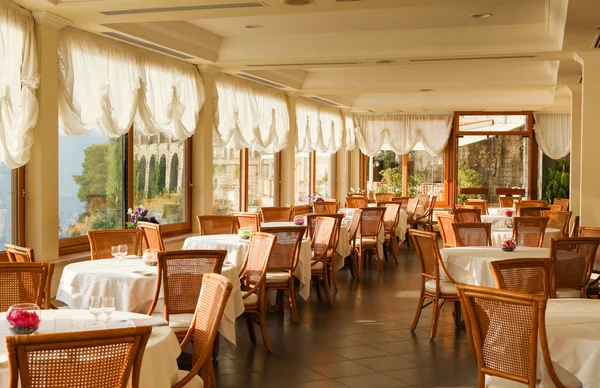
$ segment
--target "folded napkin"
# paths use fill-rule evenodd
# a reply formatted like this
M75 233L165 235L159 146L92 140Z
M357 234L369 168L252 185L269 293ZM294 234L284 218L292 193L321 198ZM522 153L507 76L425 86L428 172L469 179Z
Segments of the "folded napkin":
M164 318L157 316L147 316L147 318L129 318L129 319L134 325L135 326L164 326L168 325L168 323Z

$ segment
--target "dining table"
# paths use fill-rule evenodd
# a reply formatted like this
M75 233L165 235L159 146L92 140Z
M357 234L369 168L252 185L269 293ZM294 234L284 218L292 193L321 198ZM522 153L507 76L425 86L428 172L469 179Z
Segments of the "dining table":
M513 222L513 217L511 217L504 215L481 215L481 222L488 223L492 224L492 226L507 226L511 223Z
M170 387L178 381L178 368L177 359L181 352L177 337L163 318L128 312L113 312L107 322L106 315L101 314L99 324L94 324L94 318L88 310L72 309L60 309L58 310L40 310L41 320L37 334L52 334L56 333L95 330L108 330L117 328L152 325L152 332L147 343L142 359L139 386L146 388L159 388ZM6 347L0 347L0 388L8 388L10 372L7 355ZM0 313L0 340L4 343L6 337L13 335L9 328L5 313ZM57 325L55 330L55 321L57 317L71 322L71 329Z
M488 207L488 215L496 216L499 215L505 215L506 211L512 211L516 216L516 209L511 207Z
M508 240L513 238L513 229L506 226L492 225L491 234L492 246L501 247L504 241ZM560 229L552 228L546 228L545 230L543 242L542 247L549 247L550 241L552 239L563 237L563 233Z

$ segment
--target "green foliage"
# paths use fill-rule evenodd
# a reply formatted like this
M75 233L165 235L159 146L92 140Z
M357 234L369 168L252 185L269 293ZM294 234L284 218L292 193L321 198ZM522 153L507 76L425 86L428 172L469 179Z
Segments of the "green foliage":
M473 188L482 187L483 183L482 178L480 173L470 168L464 163L459 163L458 168L458 188ZM478 195L472 195L458 194L458 203L465 203L468 198L478 198Z
M431 183L430 177L427 173L420 171L422 172L417 172L409 176L408 183L408 196L413 197L417 195L417 187L423 184Z
M402 167L393 167L382 170L378 173L382 176L381 183L382 184L378 190L379 193L396 192L402 190Z
M159 164L155 159L154 168L149 167L153 174L149 178L148 194L147 198L154 198L158 197L161 192L159 184L160 174Z
M79 190L77 196L81 202L87 202L90 196L105 196L107 187L108 173L106 166L107 155L109 150L109 143L103 143L101 144L94 144L89 146L84 150L85 158L82 164L83 169L81 174L73 176L74 181L79 185Z
M398 155L394 151L388 150L382 150L374 157L374 161L377 161L381 167L382 170L386 170L391 168L398 167L400 161Z
M543 199L548 200L550 204L555 198L569 198L570 170L570 164L569 160L558 160L555 168L551 167L548 170L548 177L547 184L544 191Z

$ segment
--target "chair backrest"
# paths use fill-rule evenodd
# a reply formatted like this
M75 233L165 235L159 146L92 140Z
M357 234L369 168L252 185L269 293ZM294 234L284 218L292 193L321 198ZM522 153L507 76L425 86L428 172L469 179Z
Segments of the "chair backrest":
M50 295L52 276L54 269L54 263L8 263L0 263L0 312L6 312L11 305L22 303L36 303L41 309L46 309L50 308Z
M452 226L454 233L457 246L491 246L491 223L453 223Z
M564 211L568 211L570 202L570 200L566 198L554 198L553 204L561 206L561 210Z
M452 210L455 217L455 221L461 223L481 223L481 210L473 208L456 208Z
M8 258L9 262L35 262L34 252L33 249L10 244L6 243L4 247Z
M160 224L156 224L148 222L138 221L138 229L143 232L144 240L146 248L155 249L159 251L165 251L164 242L162 236L162 227Z
M102 230L88 231L88 238L90 243L91 257L92 260L113 258L110 247L123 244L128 246L128 255L136 255L141 256L142 250L143 233L141 230L133 229L122 229L118 230Z
M383 225L383 219L386 208L367 208L362 208L361 219L360 223L359 232L361 238L368 237L377 237L381 228Z
M253 232L258 232L260 229L260 217L261 217L260 213L244 212L232 212L231 215L235 218L235 222L236 226L234 228L234 234L238 230L243 227Z
M570 219L573 213L569 211L542 211L541 214L542 217L548 217L549 219L547 226L549 228L553 228L558 229L562 232L563 236L568 237L568 230Z
M548 204L546 200L522 200L518 203L520 207L547 207L547 203Z
M240 280L242 284L242 288L245 292L242 298L246 298L260 289L265 281L268 263L274 246L278 237L271 234L260 232L255 232L251 236L244 264L240 273Z
M71 388L86 387L113 388L138 387L143 354L152 330L151 326L136 327L68 333L9 336L5 338L10 371L10 387L17 387L18 382L22 388L33 388L52 387Z
M391 201L392 202L396 202L401 204L401 209L406 210L408 205L408 200L409 202L410 197L393 197Z
M357 235L360 224L361 219L362 211L361 209L356 209L353 213L351 222L348 231L349 243L353 245L354 245Z
M394 232L398 224L399 220L399 216L401 205L398 203L391 202L387 202L383 204L385 209L383 220L383 225L385 230L387 234Z
M164 300L164 317L168 322L170 314L194 313L201 290L204 273L221 273L223 263L227 254L227 250L178 250L174 251L158 252L158 274L154 298L149 314L153 312L161 295Z
M585 297L585 290L591 274L593 264L600 242L600 238L588 237L579 237L575 238L566 238L552 239L550 242L550 253L552 261L552 267L553 275L551 278L552 282L552 297L556 297L556 292L558 288L571 288L580 290L581 297Z
M575 216L573 220L572 227L571 225L570 237L576 237L579 235L580 229L580 216Z
M338 222L336 218L319 215L316 219L315 229L311 244L312 249L314 253L313 262L324 261L327 257L327 253L334 247L333 243L334 243L336 228Z
M548 217L513 217L513 239L517 246L532 247L542 247L544 239L545 231L548 221Z
M367 197L361 196L350 196L346 197L346 206L349 208L360 208L367 207L368 205L368 201Z
M335 201L320 201L318 202L314 202L313 205L314 212L317 214L333 214L338 212L340 207L340 206L339 202Z
M421 206L425 209L426 209L430 200L430 196L427 194L418 194L416 197L419 206Z
M392 201L395 195L394 193L375 193L375 198L376 202L387 202Z
M455 216L451 214L438 214L437 217L439 230L445 247L456 247L456 241L452 225L455 221Z
M550 297L551 293L551 282L550 278L551 270L551 260L539 258L523 258L519 259L494 260L490 264L497 288L505 290Z
M293 208L290 206L285 206L281 207L262 207L261 210L262 218L263 222L290 222L293 220L294 214Z
M487 200L483 199L467 199L467 200L466 204L480 210L480 215L487 215L488 213L488 204Z
M551 204L553 205L548 205L549 211L562 211L562 206L560 205Z
M515 202L518 203L521 201L522 197L520 196L499 196L500 207L512 208L515 207Z
M465 312L465 322L471 333L475 350L480 386L485 386L485 375L495 376L519 382L530 387L536 387L536 375L538 350L538 343L542 353L546 369L556 387L563 387L554 370L548 348L545 326L546 297L541 296L477 286L457 284L457 289L461 303Z
M303 226L291 226L287 227L262 227L261 232L272 234L277 237L277 239L272 251L267 268L267 270L276 270L289 271L293 272L297 264L303 237L306 232L307 227Z
M414 220L419 203L417 199L418 198L409 198L405 209L408 215L408 221L407 219L408 224L412 224L413 219Z
M201 215L203 216L197 216L199 227L200 236L202 235L234 234L236 231L236 220L234 216L230 215Z
M312 213L312 211L311 207L307 204L308 205L297 205L293 207L294 215L298 216L300 215L304 215Z
M570 237L591 237L600 238L600 227L578 227L579 223L579 216L575 216L577 226L574 225L573 229L577 231L576 233L572 233ZM591 270L595 273L600 273L600 250L598 250Z
M440 268L448 280L454 283L454 280L446 270L441 259L439 249L437 242L437 234L431 232L421 231L414 229L409 230L409 235L415 247L421 267L422 277L436 280L436 291L440 290L439 286L440 276Z
M207 273L203 276L202 285L193 320L189 330L181 345L183 349L192 341L193 348L192 357L192 368L182 379L172 386L175 388L180 388L185 387L188 382L197 375L200 369L202 368L212 355L213 347L218 331L219 325L224 312L225 307L232 291L232 283L225 277L221 275L213 273Z
M517 210L517 215L524 217L540 217L542 212L545 211L549 211L550 209L549 207L529 206L525 207L524 205L523 207L519 207Z

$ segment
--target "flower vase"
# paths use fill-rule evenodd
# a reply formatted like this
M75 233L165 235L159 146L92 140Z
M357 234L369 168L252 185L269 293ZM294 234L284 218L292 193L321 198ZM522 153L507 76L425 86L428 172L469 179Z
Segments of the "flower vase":
M30 303L25 303L21 304L17 304L10 306L6 314L6 319L12 332L17 335L27 334L26 335L37 333L41 320L41 313L40 309L36 304Z

